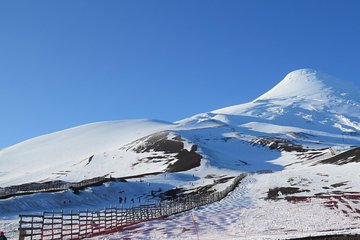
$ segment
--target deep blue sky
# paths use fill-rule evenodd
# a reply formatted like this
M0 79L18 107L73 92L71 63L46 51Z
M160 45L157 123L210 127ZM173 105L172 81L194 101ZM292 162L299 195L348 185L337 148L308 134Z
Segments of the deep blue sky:
M267 0L259 1L164 0L94 1L89 0L65 1L9 1L0 1L0 101L1 105L0 128L0 148L43 134L90 122L134 118L151 118L174 121L199 113L252 100L269 89L282 79L286 73L299 68L311 67L359 84L360 54L360 1L302 0L271 1Z

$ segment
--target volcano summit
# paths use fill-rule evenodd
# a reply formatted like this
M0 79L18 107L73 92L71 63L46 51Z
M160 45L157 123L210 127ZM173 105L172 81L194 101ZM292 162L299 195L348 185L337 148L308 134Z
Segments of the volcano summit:
M251 102L199 114L173 123L155 120L130 120L93 123L30 139L4 149L0 151L0 186L3 190L10 187L60 183L77 183L98 177L107 179L107 183L96 186L89 186L75 193L70 189L46 193L37 193L0 199L0 216L13 217L20 213L42 211L50 209L70 209L95 208L118 203L119 195L142 201L165 198L169 192L176 190L176 194L189 194L202 190L212 192L222 190L231 183L230 179L242 173L249 174L241 186L241 201L247 199L243 209L237 209L242 216L223 230L228 233L242 225L242 231L256 238L269 233L284 237L295 227L288 223L294 220L291 215L276 214L272 217L265 215L275 206L281 207L280 211L293 211L296 202L314 200L315 205L300 205L304 212L316 209L322 214L329 214L333 217L324 219L322 215L307 219L305 215L298 214L301 229L308 227L309 233L347 228L360 228L359 212L360 206L360 164L359 146L360 140L360 90L355 86L312 69L301 69L290 73L272 89ZM265 214L256 227L248 224L256 214ZM311 224L322 219L324 224L310 229ZM266 233L269 220L278 222ZM296 228L294 237L302 231ZM330 198L334 205L327 206Z

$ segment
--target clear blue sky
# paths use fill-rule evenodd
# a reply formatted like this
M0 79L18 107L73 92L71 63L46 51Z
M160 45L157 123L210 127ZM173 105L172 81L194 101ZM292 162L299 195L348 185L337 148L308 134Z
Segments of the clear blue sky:
M0 2L0 100L1 106L0 129L0 148L40 135L82 124L98 121L139 118L150 118L174 121L199 113L252 100L271 88L287 73L298 68L311 67L359 84L360 54L360 1L304 0L223 1L199 0L148 0L110 1L74 0L52 1L47 0L27 1L5 0Z

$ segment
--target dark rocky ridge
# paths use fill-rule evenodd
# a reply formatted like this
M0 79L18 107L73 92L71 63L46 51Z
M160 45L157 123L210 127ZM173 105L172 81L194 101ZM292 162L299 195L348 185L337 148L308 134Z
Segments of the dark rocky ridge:
M295 144L292 142L291 141L279 138L267 138L263 137L265 138L254 138L253 140L254 144L260 144L260 145L269 147L271 149L276 149L280 151L293 152L291 151L302 152L307 152L308 150L309 149L304 149L303 146Z
M342 165L353 162L360 162L360 147L356 147L358 148L355 148L337 155L332 157L318 162L318 163L323 164L331 164Z
M170 163L165 171L170 172L175 172L186 171L199 166L201 162L202 156L197 153L198 148L196 144L192 145L191 150L184 149L184 141L179 134L174 134L174 136L170 137L170 132L165 131L163 132L159 132L146 137L139 140L136 142L142 142L137 146L132 149L132 150L138 153L143 153L148 152L155 153L160 152L165 154L169 156L155 156L146 158L146 161L163 161L165 164ZM144 159L140 160L144 162Z

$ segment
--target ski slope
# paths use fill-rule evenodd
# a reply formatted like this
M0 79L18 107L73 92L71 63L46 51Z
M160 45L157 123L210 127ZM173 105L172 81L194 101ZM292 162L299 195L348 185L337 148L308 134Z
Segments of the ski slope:
M141 224L135 230L103 238L110 239L131 235L139 239L187 238L195 239L198 231L208 239L221 237L228 239L240 237L257 239L270 237L279 238L286 236L303 236L324 231L339 231L351 225L349 232L357 232L359 203L340 196L346 194L360 194L360 177L357 173L360 141L360 93L358 87L312 69L301 69L290 73L273 88L251 102L228 107L200 114L172 123L155 120L130 120L93 123L34 138L0 150L0 187L36 182L57 181L76 182L100 176L119 177L138 176L121 183L108 183L101 186L88 188L76 194L69 190L52 193L39 193L0 200L0 218L14 219L19 213L29 213L47 210L97 208L117 204L120 195L144 201L160 199L159 195L152 195L156 191L165 192L174 189L182 189L185 194L206 186L215 191L225 188L229 182L214 184L225 177L247 172L252 174L233 195L221 202L178 216L171 220ZM336 196L337 208L328 208L325 197ZM287 199L310 197L312 203L302 202L295 204ZM269 217L275 207L280 212ZM322 214L307 218L314 211ZM193 216L199 227L195 232ZM329 216L324 223L320 225L325 216ZM141 176L150 173L157 173L150 176ZM325 196L320 199L313 196ZM217 216L219 211L225 214ZM338 156L344 156L339 161Z
M338 211L334 211L324 206L324 202L320 199L315 199L310 202L304 202L295 204L282 200L270 202L260 198L256 198L259 193L263 188L259 186L264 183L256 176L248 176L237 189L226 198L216 203L201 207L197 209L162 220L146 222L128 228L121 232L101 237L93 238L106 240L125 239L129 238L146 240L155 239L207 239L211 240L220 239L255 239L287 239L320 235L348 233L359 234L360 232L359 228L360 221L356 214L352 214L348 215ZM268 177L273 178L269 173Z
M6 186L29 182L56 180L60 176L65 176L62 180L75 181L84 179L79 171L75 176L69 178L65 177L67 172L76 170L78 167L86 165L88 159L95 154L101 155L107 151L116 149L141 137L160 131L173 128L173 124L160 121L150 120L128 120L124 121L101 122L85 125L30 139L2 150L0 153L0 186ZM84 175L88 178L109 174L109 172L95 173L93 175ZM110 165L113 163L108 161L94 167L101 167L101 165Z

